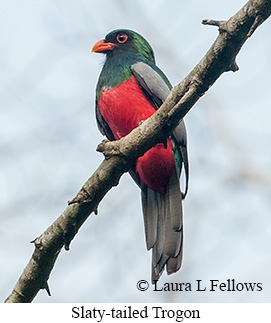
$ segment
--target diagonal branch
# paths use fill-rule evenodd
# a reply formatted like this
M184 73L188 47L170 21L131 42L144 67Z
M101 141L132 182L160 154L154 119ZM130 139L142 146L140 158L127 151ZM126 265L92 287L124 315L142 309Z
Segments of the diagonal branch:
M165 138L169 136L178 123L189 111L196 102L225 71L237 71L238 67L235 61L237 55L245 41L251 36L258 26L268 18L271 13L271 0L250 0L243 8L227 21L204 20L203 24L219 26L219 35L207 53L189 75L179 84L173 88L169 96L156 113L125 137L113 142L106 141L99 145L98 150L104 153L106 159L84 185L77 195L69 204L63 213L47 230L34 240L35 250L30 260L6 302L31 302L40 289L45 289L50 294L47 282L56 260L63 246L68 250L70 243L84 222L92 212L96 212L98 205L105 195L112 187L117 185L123 173L127 172L133 161L159 142L164 142Z

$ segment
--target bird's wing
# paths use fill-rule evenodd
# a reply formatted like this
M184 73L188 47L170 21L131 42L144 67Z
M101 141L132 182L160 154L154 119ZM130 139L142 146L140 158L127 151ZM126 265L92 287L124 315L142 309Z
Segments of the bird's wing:
M168 274L178 271L181 266L182 260L183 230L182 201L187 192L189 171L188 166L187 141L185 125L182 119L171 136L173 140L173 147L176 164L176 169L173 173L169 181L165 194L161 194L152 190L144 184L140 183L140 179L133 168L129 171L136 182L141 185L142 193L142 201L146 239L147 249L152 249L152 282L157 281L166 266ZM171 86L165 75L154 64L150 64L143 62L136 62L131 68L133 74L148 98L157 110L169 95ZM182 164L184 164L186 179L186 183L185 192L181 195L179 180Z
M110 140L112 141L115 140L114 136L109 126L101 114L99 106L97 100L96 101L95 111L97 123L99 131L104 135Z
M140 85L147 93L150 97L153 102L157 104L157 108L163 103L169 94L171 86L168 80L162 71L155 65L150 63L150 64L140 61L141 62L134 63L131 67L132 72L135 77Z
M156 109L158 109L168 96L170 92L171 87L170 83L162 71L155 65L151 63L147 63L140 61L141 62L134 63L131 67L132 72L138 82ZM183 197L187 194L189 177L189 167L187 147L187 138L185 125L182 119L173 132L173 138L181 157L180 168L183 161L185 172L186 184L184 192ZM136 175L132 174L133 178L137 181L136 179Z

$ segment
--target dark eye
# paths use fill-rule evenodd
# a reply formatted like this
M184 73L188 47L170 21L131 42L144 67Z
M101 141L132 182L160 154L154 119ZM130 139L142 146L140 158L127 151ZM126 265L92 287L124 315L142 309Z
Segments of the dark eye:
M119 43L125 43L126 42L128 38L127 34L123 33L119 33L121 34L118 34L116 38Z

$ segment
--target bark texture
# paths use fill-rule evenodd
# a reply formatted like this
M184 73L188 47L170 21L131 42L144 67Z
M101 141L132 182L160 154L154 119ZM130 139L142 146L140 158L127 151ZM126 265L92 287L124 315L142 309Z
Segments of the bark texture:
M63 245L68 251L70 243L84 222L92 212L96 212L98 205L106 194L112 187L117 185L122 174L127 171L133 161L159 142L165 142L180 120L184 117L197 101L224 72L231 71L237 71L236 56L247 39L251 36L258 26L268 18L271 13L271 0L250 0L243 8L227 21L204 20L203 24L218 26L219 34L216 40L207 53L189 75L179 84L173 88L169 96L156 113L125 137L115 142L105 141L96 148L105 155L105 160L87 181L74 199L70 201L68 206L57 220L43 233L33 241L35 248L34 252L12 292L4 302L31 302L40 289L45 289L50 293L47 281Z

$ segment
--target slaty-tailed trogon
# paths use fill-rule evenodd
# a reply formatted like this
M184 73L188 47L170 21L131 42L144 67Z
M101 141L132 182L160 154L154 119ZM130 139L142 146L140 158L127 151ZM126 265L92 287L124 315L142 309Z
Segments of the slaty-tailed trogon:
M155 112L167 97L172 86L165 75L155 64L154 52L148 42L139 34L130 30L113 30L105 38L94 45L92 51L106 54L106 59L97 84L96 93L96 117L99 130L110 140L117 140L126 135ZM168 275L180 269L182 262L183 230L182 201L187 192L188 182L188 161L186 131L184 123L182 120L176 128L166 144L160 143L149 150L142 156L137 159L134 165L130 170L130 174L141 189L144 221L147 249L152 249L152 282L157 281L166 266ZM181 193L179 179L183 163L186 176L186 183L185 194Z

